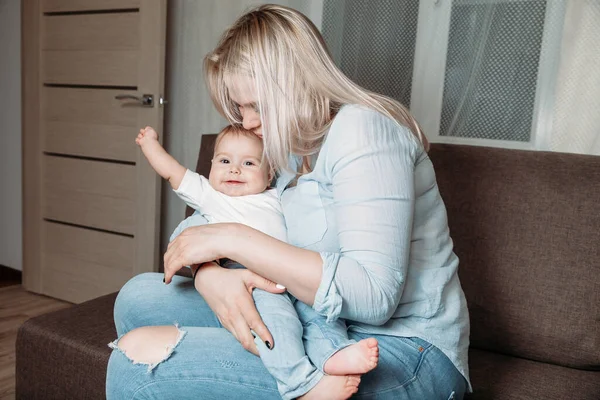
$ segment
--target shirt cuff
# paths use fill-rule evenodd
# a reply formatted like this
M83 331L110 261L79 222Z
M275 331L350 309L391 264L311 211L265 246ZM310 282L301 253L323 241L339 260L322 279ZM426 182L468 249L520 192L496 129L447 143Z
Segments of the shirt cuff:
M338 291L334 280L338 264L340 258L340 254L334 253L321 252L320 255L323 262L322 278L313 303L313 309L318 313L326 317L328 322L332 322L338 319L342 309L342 298Z

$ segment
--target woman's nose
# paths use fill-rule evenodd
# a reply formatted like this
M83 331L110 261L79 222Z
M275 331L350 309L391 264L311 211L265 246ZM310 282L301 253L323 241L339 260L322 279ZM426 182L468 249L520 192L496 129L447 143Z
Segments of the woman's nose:
M242 123L243 127L247 130L254 130L260 127L261 125L260 115L256 111L249 109L242 111L242 119L243 117Z

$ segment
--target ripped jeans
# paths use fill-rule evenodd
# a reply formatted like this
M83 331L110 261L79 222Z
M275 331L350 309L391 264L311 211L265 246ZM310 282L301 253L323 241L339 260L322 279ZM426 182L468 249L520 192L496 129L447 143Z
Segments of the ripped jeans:
M277 383L259 358L246 351L229 332L224 329L213 312L192 285L191 279L175 275L170 286L162 283L163 274L147 273L132 278L122 289L115 303L114 318L119 337L137 327L180 324L180 334L164 360L152 366L134 363L118 349L112 352L108 365L106 387L107 399L245 399L280 399ZM379 343L379 363L376 369L362 376L359 391L353 398L362 399L461 399L466 391L466 381L446 356L434 346L420 339L366 334L348 331L349 338L358 341L368 337L375 337ZM258 339L257 345L265 347Z

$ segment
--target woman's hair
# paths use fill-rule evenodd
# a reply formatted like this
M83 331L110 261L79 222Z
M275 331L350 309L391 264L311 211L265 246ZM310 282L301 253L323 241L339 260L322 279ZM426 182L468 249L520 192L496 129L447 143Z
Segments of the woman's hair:
M391 98L366 90L347 78L334 63L318 30L308 18L296 10L277 5L262 5L244 14L223 34L217 47L205 57L204 63L207 84L214 104L221 114L230 121L238 124L242 122L242 116L238 107L230 97L229 90L240 81L239 76L255 85L257 106L261 117L265 154L275 170L288 169L288 157L290 153L306 156L315 154L319 149L335 115L343 104L359 104L375 110L409 128L427 150L428 143L418 124L406 107Z

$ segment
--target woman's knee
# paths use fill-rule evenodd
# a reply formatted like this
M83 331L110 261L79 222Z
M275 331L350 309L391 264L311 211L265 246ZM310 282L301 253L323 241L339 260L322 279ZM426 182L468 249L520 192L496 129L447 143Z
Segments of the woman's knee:
M121 303L126 303L126 304L137 301L141 299L147 299L147 296L144 296L144 293L148 293L148 289L160 282L162 278L162 274L149 272L147 273L143 273L135 276L125 283L120 290L115 303L115 307Z
M139 313L141 307L148 306L149 298L147 293L153 293L152 287L156 287L158 284L162 285L162 274L156 273L143 273L132 278L122 287L115 301L114 308L114 317L119 335L123 334L125 329L135 327L130 325Z
M110 357L107 368L106 391L107 400L120 399L147 398L140 394L140 389L149 386L153 381L153 369L169 358L186 333L175 326L151 326L134 329L108 345L114 350ZM140 368L144 369L146 373L140 373Z
M150 369L168 358L185 334L185 332L181 330L176 326L150 326L137 328L124 335L111 346L121 351L135 364L147 364Z

